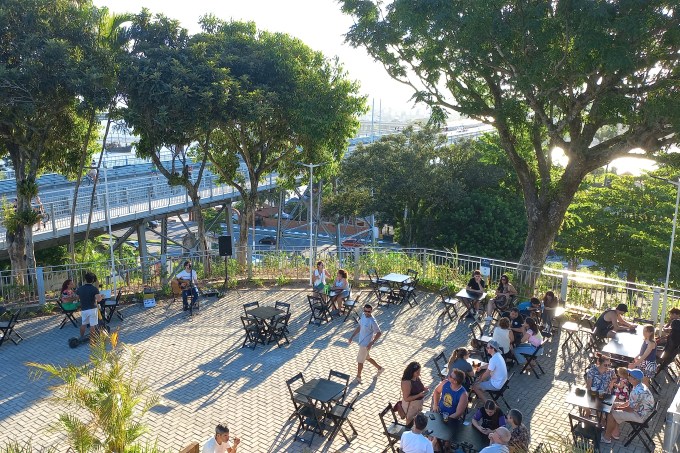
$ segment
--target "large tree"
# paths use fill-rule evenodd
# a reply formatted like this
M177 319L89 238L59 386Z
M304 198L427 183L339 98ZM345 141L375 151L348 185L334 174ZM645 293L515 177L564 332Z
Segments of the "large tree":
M514 168L523 193L528 226L528 232L520 262L533 271L541 268L566 212L582 180L588 173L637 148L644 150L639 156L651 157L675 141L680 122L679 83L680 7L676 1L559 0L555 1L443 0L397 0L390 2L363 0L342 0L343 10L357 20L346 37L354 46L365 46L376 59L382 62L392 77L413 87L415 99L432 105L437 113L448 109L491 124L496 129L503 149ZM553 163L552 151L560 147L569 159L567 166L559 167ZM616 132L597 144L593 139L603 127Z
M77 163L81 148L86 150L87 122L84 118L95 109L102 98L101 88L107 78L101 64L105 59L98 38L101 18L106 16L106 10L96 8L87 0L8 0L0 3L0 154L8 155L16 174L16 209L5 219L9 257L17 279L22 282L24 271L35 267L31 226L40 220L30 203L38 192L36 178L42 171L57 171L66 175L74 175L78 168Z
M321 177L334 171L358 125L356 116L365 110L365 99L358 95L358 83L349 80L338 61L330 61L298 40L284 34L258 31L254 23L224 22L208 15L202 21L204 31L198 39L203 39L217 66L228 71L235 83L231 86L227 106L222 112L218 127L213 133L213 144L209 149L209 157L225 182L235 185L243 200L243 210L240 217L240 246L246 246L248 226L252 224L260 182L271 173L277 173L282 181L291 182L305 170L295 162L329 163L314 173Z
M213 134L219 116L226 107L231 81L226 70L218 68L207 54L205 45L192 37L176 21L161 15L153 16L146 9L134 17L128 32L131 43L127 60L120 69L125 101L122 111L125 120L139 137L137 148L138 154L151 159L170 184L184 186L192 202L194 218L198 228L199 248L203 253L207 250L203 215L201 209L199 188L207 160L206 150L211 147ZM171 168L164 168L159 155L164 146L174 150L175 159ZM201 163L196 178L186 170L191 158Z

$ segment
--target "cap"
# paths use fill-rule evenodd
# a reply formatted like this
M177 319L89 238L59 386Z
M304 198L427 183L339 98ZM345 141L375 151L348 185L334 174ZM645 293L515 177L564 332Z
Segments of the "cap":
M627 305L623 303L617 305L616 310L625 313L627 313L628 309Z
M637 380L640 381L642 380L644 376L643 372L639 369L632 369L628 371L628 374L633 377Z
M487 344L487 345L492 347L493 348L497 351L500 351L500 347L499 343L495 340L490 340Z

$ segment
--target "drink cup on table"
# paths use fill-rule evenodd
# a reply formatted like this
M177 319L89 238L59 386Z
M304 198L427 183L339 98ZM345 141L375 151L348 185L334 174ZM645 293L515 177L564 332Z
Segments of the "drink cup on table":
M449 413L447 412L442 412L442 418L444 422L448 422L449 417Z
M590 391L591 396L595 397L597 395L598 391L597 392L597 387L593 386L591 388L591 393Z
M601 390L598 392L598 396L600 400L604 400L604 392L605 391Z

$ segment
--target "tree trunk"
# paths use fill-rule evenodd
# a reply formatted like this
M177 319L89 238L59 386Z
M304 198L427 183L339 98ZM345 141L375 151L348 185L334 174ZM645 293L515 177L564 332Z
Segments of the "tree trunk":
M243 209L240 217L239 246L240 250L248 250L248 228L253 225L254 215L257 199L257 183L251 180L250 190L245 191L242 195L243 199ZM242 265L247 263L247 253L239 253L239 261Z
M210 260L208 256L208 251L205 229L205 221L200 202L200 197L197 188L190 183L187 186L187 190L193 206L192 208L193 218L197 225L197 238L199 247L198 248L206 273L209 274L209 264Z

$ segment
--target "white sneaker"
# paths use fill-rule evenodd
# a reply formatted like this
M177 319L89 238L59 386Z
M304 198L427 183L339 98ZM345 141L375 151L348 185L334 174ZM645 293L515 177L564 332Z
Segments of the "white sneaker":
M376 374L376 377L380 376L384 371L384 368L382 367L380 368L379 368Z
M353 381L353 383L357 384L361 384L361 378L357 376Z

